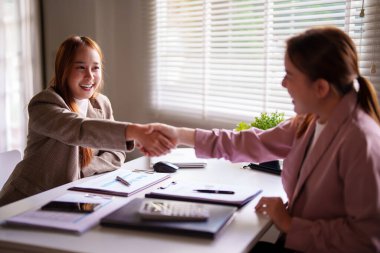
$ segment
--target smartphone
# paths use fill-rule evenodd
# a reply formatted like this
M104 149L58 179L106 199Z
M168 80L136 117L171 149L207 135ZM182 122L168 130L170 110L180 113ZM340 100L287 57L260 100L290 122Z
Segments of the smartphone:
M41 210L52 211L70 212L83 213L90 213L94 211L101 206L100 205L99 203L94 203L74 202L54 201L52 201L48 203L41 207Z

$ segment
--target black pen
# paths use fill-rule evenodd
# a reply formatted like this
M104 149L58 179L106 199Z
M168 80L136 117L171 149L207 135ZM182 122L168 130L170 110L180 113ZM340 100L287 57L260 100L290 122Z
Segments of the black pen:
M127 186L130 186L130 183L121 177L119 175L118 177L117 175L116 180L123 184Z
M200 189L196 189L198 190L194 190L194 191L202 193L208 193L223 194L234 194L234 191L222 190L216 190Z

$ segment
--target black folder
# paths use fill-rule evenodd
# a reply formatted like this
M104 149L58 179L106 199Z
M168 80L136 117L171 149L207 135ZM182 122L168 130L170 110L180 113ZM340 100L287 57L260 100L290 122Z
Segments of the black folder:
M170 233L178 235L187 235L213 239L218 235L221 231L232 219L237 208L228 206L208 204L204 204L209 210L210 215L207 221L150 221L141 219L138 213L141 204L143 200L142 198L136 198L131 201L117 210L102 218L100 224L104 226L132 229Z

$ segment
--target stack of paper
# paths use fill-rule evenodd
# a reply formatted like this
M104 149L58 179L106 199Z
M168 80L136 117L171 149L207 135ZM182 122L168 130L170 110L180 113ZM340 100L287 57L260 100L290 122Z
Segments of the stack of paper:
M150 162L152 167L156 162L163 161L164 161L172 163L176 165L180 168L205 168L207 164L206 159L197 158L194 149L190 148L179 148L172 150L169 154L162 156L156 157L152 157Z

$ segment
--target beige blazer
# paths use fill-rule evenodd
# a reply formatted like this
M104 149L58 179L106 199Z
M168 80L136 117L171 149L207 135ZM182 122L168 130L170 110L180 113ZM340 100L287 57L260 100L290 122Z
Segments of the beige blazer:
M86 118L82 118L76 113L71 111L60 95L55 92L51 87L34 96L28 105L29 119L27 144L23 159L16 167L0 193L0 206L41 192L78 179L82 177L114 170L120 167L125 160L125 152L132 150L134 146L133 142L125 142L125 130L129 123L114 121L111 104L107 97L101 94L94 99L90 99ZM90 165L81 170L79 162L79 146L89 147L93 149L94 157Z

